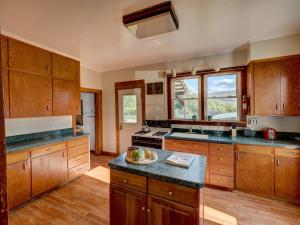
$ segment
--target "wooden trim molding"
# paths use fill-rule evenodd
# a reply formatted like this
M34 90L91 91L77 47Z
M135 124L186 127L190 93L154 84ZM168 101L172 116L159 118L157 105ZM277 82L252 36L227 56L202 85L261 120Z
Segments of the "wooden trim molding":
M217 123L221 126L231 126L233 122L233 121L218 121L220 122L213 121L199 120L195 121L191 120L177 120L173 119L175 120L170 120L171 122L171 124L176 124L193 125L217 125ZM244 121L240 121L236 122L236 121L233 123L236 123L238 127L246 127L247 125L248 124Z
M95 147L96 145L95 154L97 155L101 155L103 150L103 127L102 108L102 91L97 89L85 88L80 87L80 92L89 93L94 93L95 95L95 137Z
M139 88L141 88L141 95L142 115L142 120L145 120L145 81L143 80L132 80L134 81L116 82L115 85L115 117L116 125L115 123L116 135L116 152L118 156L120 153L120 136L119 123L120 125L119 116L119 98L118 91L121 90Z

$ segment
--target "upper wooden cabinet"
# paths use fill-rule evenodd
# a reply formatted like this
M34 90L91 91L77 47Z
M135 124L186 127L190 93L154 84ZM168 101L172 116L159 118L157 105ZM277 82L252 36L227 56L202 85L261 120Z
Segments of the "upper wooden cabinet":
M9 117L9 84L8 69L2 69L3 84L3 88L4 104L4 117L7 118Z
M9 68L15 70L41 75L51 76L51 54L50 52L19 41L9 38L8 45L9 51Z
M46 77L35 75L14 71L10 71L10 80L9 84L10 90L10 116L13 118L25 117L48 116L52 116L52 88L51 81L50 77Z
M254 114L261 115L276 115L280 114L280 61L273 61L269 62L260 62L254 64L253 77L254 99Z
M53 114L54 116L61 115L75 115L79 109L80 95L80 91L79 82L70 81L58 79L53 78Z
M57 54L53 54L53 75L54 77L64 79L76 81L79 80L80 76L80 62L63 56Z
M283 60L281 62L281 110L282 114L292 116L300 115L300 102L299 98L300 94L300 57L296 57L298 58L294 58Z
M2 67L8 67L8 39L6 37L2 36L1 37L1 47Z

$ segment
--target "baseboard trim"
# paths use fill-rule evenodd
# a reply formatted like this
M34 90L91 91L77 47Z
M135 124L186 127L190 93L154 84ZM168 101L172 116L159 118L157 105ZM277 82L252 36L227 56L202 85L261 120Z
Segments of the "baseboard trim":
M102 151L102 155L111 156L115 157L119 155L118 154L113 152Z

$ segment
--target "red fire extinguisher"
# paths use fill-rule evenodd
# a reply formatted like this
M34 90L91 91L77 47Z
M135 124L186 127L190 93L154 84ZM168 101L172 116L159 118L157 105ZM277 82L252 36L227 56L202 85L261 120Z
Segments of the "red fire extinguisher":
M243 114L247 114L248 112L248 108L249 100L247 96L245 95L243 95L242 100L242 112Z

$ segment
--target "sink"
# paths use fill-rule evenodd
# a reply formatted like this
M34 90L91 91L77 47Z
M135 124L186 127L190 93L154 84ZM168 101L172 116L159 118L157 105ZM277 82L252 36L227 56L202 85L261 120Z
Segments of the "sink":
M189 132L190 133L185 133L173 132L175 133L171 133L170 136L175 137L189 138L200 139L208 139L208 135L201 134L197 133L193 133Z

